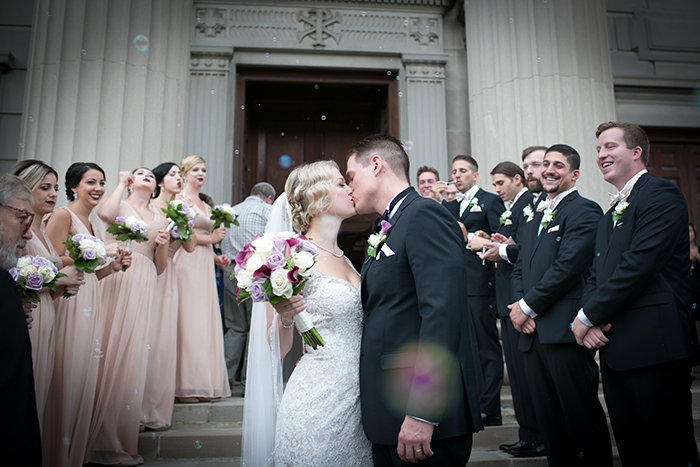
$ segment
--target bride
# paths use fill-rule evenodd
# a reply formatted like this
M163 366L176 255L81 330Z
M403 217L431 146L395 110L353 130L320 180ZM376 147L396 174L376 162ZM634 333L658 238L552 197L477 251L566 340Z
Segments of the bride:
M356 214L348 189L335 161L320 161L298 167L289 175L285 187L288 205L283 194L274 205L266 232L285 231L285 220L290 219L295 231L304 234L318 249L315 266L301 296L281 301L274 308L256 303L253 309L246 401L244 417L243 464L252 467L267 465L284 466L372 466L371 445L363 431L360 414L359 363L363 316L359 289L360 277L336 243L341 221ZM292 317L303 309L307 310L327 345L315 349L305 345L304 351L282 394L281 360L290 350L295 331Z

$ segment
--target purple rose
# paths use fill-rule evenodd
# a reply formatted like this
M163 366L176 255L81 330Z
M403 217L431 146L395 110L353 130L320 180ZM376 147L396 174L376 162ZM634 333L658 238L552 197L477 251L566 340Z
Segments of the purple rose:
M141 227L140 223L136 222L131 228L132 233L139 233L141 229Z
M240 265L236 263L234 267L234 274L237 276L241 269L243 269Z
M50 263L49 267L50 267L53 273L56 274L58 273L58 269L54 263Z
M302 240L298 248L298 252L307 252L314 256L318 255L317 254L317 250L315 246L308 241L304 240Z
M85 238L86 238L86 235L80 233L75 235L74 235L71 240L75 243L78 243Z
M36 291L40 290L43 286L43 278L40 274L36 273L32 273L28 275L26 282L26 288L30 290L34 290Z
M141 237L144 238L148 238L148 232L146 230L142 230L144 231L141 231Z
M15 282L16 283L19 276L19 270L16 268L12 268L8 271L11 276Z
M50 266L54 263L52 263L45 258L44 258L40 256L35 256L32 261L32 265L33 265L38 268L42 266Z
M254 302L260 302L267 301L268 297L265 295L264 288L263 284L264 284L265 279L257 279L252 282L250 288L250 296Z
M126 220L126 216L118 216L117 218L116 216L115 222L119 224L124 224Z
M86 249L82 251L83 260L84 259L90 261L96 259L96 252L92 249Z
M274 250L273 253L267 259L266 263L269 268L273 270L280 268L286 267L286 259L284 255Z
M179 239L180 237L180 236L177 225L171 230L171 236L176 239Z
M190 218L187 220L187 224L188 228L192 229L194 226L195 222L195 218Z
M182 202L177 212L183 215L187 215L190 211L190 208L188 204L183 202Z

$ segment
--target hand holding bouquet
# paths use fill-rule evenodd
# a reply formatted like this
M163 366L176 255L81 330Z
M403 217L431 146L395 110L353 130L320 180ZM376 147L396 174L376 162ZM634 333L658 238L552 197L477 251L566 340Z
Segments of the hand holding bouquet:
M8 271L16 284L19 292L35 303L40 301L39 291L45 286L52 291L56 291L56 284L58 279L67 275L59 272L54 263L43 257L39 256L26 255L19 258L16 266Z
M148 233L146 230L146 225L144 222L133 216L118 216L115 220L105 231L115 236L116 240L121 241L126 241L126 251L130 251L131 241L143 242L148 240Z
M162 209L169 221L166 232L170 232L170 235L173 240L180 240L187 243L191 237L197 213L183 200L172 200L168 202L167 207Z
M105 246L103 241L93 236L84 234L77 234L72 237L69 235L64 243L68 251L68 255L74 262L75 267L89 273L94 273L96 268L106 262L106 253Z
M233 208L229 204L225 203L224 204L215 206L211 213L210 219L214 221L213 229L217 228L223 224L225 228L229 228L232 223L237 226L241 226L240 225L237 219L238 217L235 212Z
M241 301L250 298L255 302L269 302L274 305L283 299L288 299L298 294L303 288L315 263L316 248L302 236L289 232L284 232L276 235L268 234L257 237L240 251L235 259L236 265L233 274L238 283L237 298ZM293 316L295 323L306 343L315 349L326 344L316 329L309 315L305 310Z

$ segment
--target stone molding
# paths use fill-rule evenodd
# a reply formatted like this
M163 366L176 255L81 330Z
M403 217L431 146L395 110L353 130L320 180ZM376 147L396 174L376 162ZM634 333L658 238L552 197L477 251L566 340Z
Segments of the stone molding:
M231 60L233 56L233 48L207 49L202 49L192 48L190 55L190 70L203 71L229 71Z

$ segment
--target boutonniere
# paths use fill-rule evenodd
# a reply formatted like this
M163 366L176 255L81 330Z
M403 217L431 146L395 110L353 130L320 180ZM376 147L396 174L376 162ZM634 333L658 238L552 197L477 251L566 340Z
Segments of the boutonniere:
M552 221L557 211L549 208L548 208L543 211L545 212L544 213L540 224L542 228L543 229L547 229L549 225Z
M534 213L532 205L527 204L523 209L523 216L526 217L526 222L531 222L534 218Z
M370 235L368 239L368 248L367 252L368 258L371 257L376 258L376 257L381 246L387 239L387 233L392 226L388 221L382 220L380 224L381 227L379 232Z
M512 213L510 210L505 210L501 215L499 219L499 224L500 226L507 225L511 225L512 223L511 217Z
M468 206L468 210L471 212L482 212L481 208L478 204L478 198L474 197L473 197Z
M612 214L612 216L613 222L617 222L622 216L626 210L629 205L629 203L625 201L620 201L615 208Z

